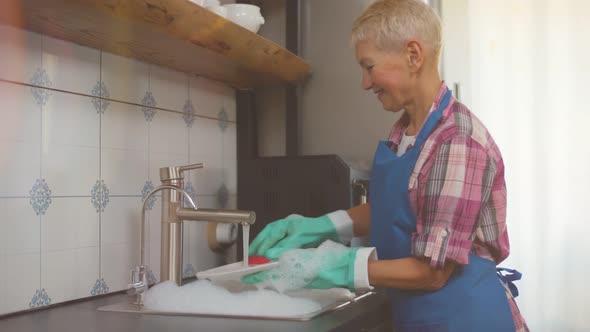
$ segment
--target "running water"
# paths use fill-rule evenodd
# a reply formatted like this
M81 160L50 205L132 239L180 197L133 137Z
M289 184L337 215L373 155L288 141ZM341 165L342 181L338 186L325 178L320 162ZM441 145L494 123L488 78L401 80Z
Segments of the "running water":
M243 239L243 267L248 267L249 265L248 257L249 245L249 231L250 225L246 223L242 223Z

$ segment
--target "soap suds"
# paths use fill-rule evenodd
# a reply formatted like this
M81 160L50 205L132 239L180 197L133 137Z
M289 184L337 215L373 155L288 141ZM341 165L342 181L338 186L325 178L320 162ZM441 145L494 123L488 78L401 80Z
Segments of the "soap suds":
M282 293L303 288L313 281L318 276L321 269L329 268L335 264L339 264L339 261L332 261L333 258L346 252L349 248L339 243L328 240L315 249L295 249L286 251L281 254L279 258L279 265L273 269L262 273L268 274L268 279L256 285L260 288L267 288L276 290Z
M296 317L319 311L322 307L317 303L308 299L294 298L269 290L246 291L239 293L231 293L227 289L213 284L207 280L197 280L181 287L177 286L173 281L167 281L159 284L148 290L144 302L145 307L152 310L163 311L202 314L216 314L250 316Z

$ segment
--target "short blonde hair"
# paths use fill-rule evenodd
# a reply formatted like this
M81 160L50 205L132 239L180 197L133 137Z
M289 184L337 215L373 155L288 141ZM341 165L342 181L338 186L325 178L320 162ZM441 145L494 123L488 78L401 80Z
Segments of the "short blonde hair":
M380 50L400 51L408 40L418 40L428 52L434 55L434 60L438 63L442 46L442 29L440 19L431 7L421 0L376 0L370 4L358 18L354 21L352 29L351 42L354 47L360 41L372 39Z

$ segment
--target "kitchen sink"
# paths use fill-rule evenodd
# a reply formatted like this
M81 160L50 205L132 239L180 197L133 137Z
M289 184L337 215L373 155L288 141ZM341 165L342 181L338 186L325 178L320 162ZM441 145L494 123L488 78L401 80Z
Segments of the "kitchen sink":
M352 304L361 299L366 298L375 294L374 292L369 292L361 294L355 294L343 289L328 289L324 290L314 289L300 289L302 290L292 291L287 294L291 297L311 300L319 304L320 309L306 314L294 316L282 316L278 315L266 316L249 314L239 315L241 314L213 313L183 312L159 310L155 310L127 302L118 303L105 306L98 308L99 311L104 311L130 313L138 314L159 315L196 316L234 318L260 319L301 321L307 321L326 313L340 309ZM228 283L221 285L231 292L240 292L246 290L252 290L248 286L240 283Z

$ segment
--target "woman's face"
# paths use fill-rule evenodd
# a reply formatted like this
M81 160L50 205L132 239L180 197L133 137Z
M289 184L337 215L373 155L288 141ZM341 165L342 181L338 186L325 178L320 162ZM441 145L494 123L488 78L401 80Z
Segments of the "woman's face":
M401 53L387 52L378 49L371 40L365 40L357 43L355 48L357 61L360 65L362 69L362 87L366 90L372 90L382 104L384 109L388 111L397 112L403 109L410 101L408 98L411 85L411 73L409 69L408 61Z

